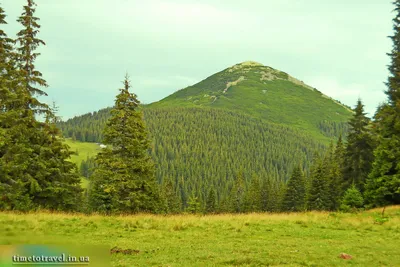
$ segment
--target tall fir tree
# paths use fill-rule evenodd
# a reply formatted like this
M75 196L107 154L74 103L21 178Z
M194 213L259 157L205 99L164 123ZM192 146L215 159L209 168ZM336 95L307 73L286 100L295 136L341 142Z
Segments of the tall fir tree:
M393 21L394 34L391 38L393 42L393 47L391 53L387 54L391 57L391 63L389 67L390 74L387 84L388 88L385 92L388 98L388 102L379 107L375 115L375 126L378 145L374 152L375 159L372 166L372 170L368 178L364 198L369 206L379 206L391 204L400 204L400 0L394 1L396 15Z
M44 91L34 86L48 87L47 82L42 77L42 73L36 69L34 64L36 59L41 53L35 53L35 50L41 45L45 45L45 42L37 37L38 32L39 34L40 25L38 24L39 18L34 16L36 3L32 0L27 0L27 4L23 7L24 11L17 21L21 23L23 27L21 31L17 33L17 38L16 40L19 45L17 49L18 53L18 64L21 71L22 80L31 96L44 95L48 95ZM41 107L47 108L47 105L41 103L35 99L31 99L37 101L29 104L34 107Z
M330 205L329 196L327 190L328 189L327 170L328 166L327 165L326 157L324 158L320 158L314 161L314 165L312 171L310 175L310 186L309 191L307 197L307 210L328 210Z
M146 128L143 119L143 115L138 109L140 103L136 95L129 91L131 86L127 75L124 81L124 86L120 91L116 98L115 105L111 112L112 116L109 120L104 130L104 138L103 143L107 145L96 157L97 167L93 175L93 183L90 193L90 203L93 210L103 212L125 213L148 212L157 212L160 208L160 199L158 187L155 177L155 167L152 159L149 154L150 142Z
M371 170L374 156L373 155L373 150L374 148L372 134L370 128L370 119L366 115L361 99L358 99L356 107L355 107L353 116L349 122L349 131L347 137L347 142L345 156L343 174L345 190L353 184L363 193L366 180Z
M10 96L1 100L5 105L0 116L0 122L1 128L5 134L5 146L1 147L0 158L0 180L8 189L2 197L3 203L3 209L26 210L34 208L43 208L55 210L76 210L80 201L80 181L74 164L68 161L70 154L68 147L63 144L60 133L56 127L55 117L48 105L41 105L28 88L35 84L46 85L34 77L41 75L33 66L35 60L38 55L33 52L41 42L35 43L31 35L19 35L18 39L21 45L16 53L12 52L8 57L9 75L5 75ZM19 20L25 28L22 32L34 32L35 36L38 32L26 23L33 15L34 9L27 13L26 6L25 11ZM46 116L46 122L37 122L35 115L37 106L42 106ZM29 63L24 71L23 66L27 62L29 57ZM28 5L34 6L33 1L28 1Z
M329 148L326 159L327 165L326 175L327 179L327 191L326 189L328 204L328 210L336 210L339 208L341 196L343 180L342 172L343 160L340 155L344 153L341 137L339 137L338 141L335 148L333 147L333 143Z
M304 174L303 173L300 166L296 166L293 170L291 177L288 181L286 190L282 205L282 211L292 211L297 212L305 210L306 191Z

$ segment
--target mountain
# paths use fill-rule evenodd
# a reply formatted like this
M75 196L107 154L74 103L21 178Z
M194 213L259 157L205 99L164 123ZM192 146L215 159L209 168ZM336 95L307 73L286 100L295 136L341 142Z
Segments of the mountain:
M337 136L346 126L347 121L351 115L352 110L337 101L323 94L316 89L291 76L286 73L261 64L256 62L248 61L233 66L213 75L198 83L178 91L171 95L157 102L150 104L150 108L163 107L196 107L200 106L225 109L246 114L271 122L303 129L312 134L317 138L327 140L325 137ZM334 133L330 133L326 129L332 127L338 130Z
M307 172L312 161L314 153L323 151L329 143L347 130L347 120L351 115L351 110L309 86L283 72L252 62L243 62L211 76L195 85L185 88L157 102L142 106L145 120L153 141L151 154L156 164L158 181L162 184L171 181L184 206L191 195L196 195L203 203L210 188L216 188L218 204L225 201L239 171L243 172L246 184L250 181L250 177L257 175L263 182L274 183L278 189L288 178L294 165L301 164ZM110 107L96 112L82 115L59 124L64 136L81 141L100 142L102 130L110 115Z

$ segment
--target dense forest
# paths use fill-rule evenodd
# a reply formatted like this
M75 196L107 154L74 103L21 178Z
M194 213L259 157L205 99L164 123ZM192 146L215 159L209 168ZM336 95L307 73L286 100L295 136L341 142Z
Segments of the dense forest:
M286 74L267 67L256 66L254 72L239 64L192 87L186 88L148 107L141 106L137 96L132 91L130 80L126 77L113 107L62 122L58 119L55 108L39 101L37 97L47 95L43 90L48 86L34 63L39 54L33 51L46 43L37 37L40 26L35 15L35 2L28 0L18 21L23 26L15 41L11 39L0 29L0 152L0 209L25 211L41 209L112 213L129 213L144 212L167 213L190 212L194 213L326 210L339 210L348 211L392 204L400 204L400 53L400 1L395 2L398 13L394 21L393 47L387 91L388 101L379 107L373 120L366 117L363 102L359 99L352 112ZM68 160L72 153L63 141L63 135L79 141L101 142L107 145L95 158L89 158L78 167ZM85 191L80 185L80 174L91 180L89 186ZM5 24L5 12L0 7L0 25ZM203 88L202 84L216 84L216 88ZM288 108L282 110L283 102Z
M264 122L246 115L241 115L231 112L218 109L202 108L157 108L155 109L144 109L144 117L148 128L154 141L150 152L157 166L157 180L162 184L170 180L182 198L182 202L186 205L189 197L194 194L204 201L210 187L215 187L217 200L223 199L227 197L234 182L234 177L239 169L243 169L246 185L253 172L257 174L264 180L269 177L275 181L285 182L289 177L291 169L296 163L308 170L315 151L324 151L326 146L312 138L309 134L294 130L288 127ZM68 132L68 126L73 125L73 121L83 125L83 118L87 119L86 125L94 126L91 122L102 121L101 115L109 117L109 110L103 110L92 116L86 116L60 125L66 135L77 139L83 136L79 131ZM85 162L80 166L84 170L88 169ZM88 159L89 165L94 160Z

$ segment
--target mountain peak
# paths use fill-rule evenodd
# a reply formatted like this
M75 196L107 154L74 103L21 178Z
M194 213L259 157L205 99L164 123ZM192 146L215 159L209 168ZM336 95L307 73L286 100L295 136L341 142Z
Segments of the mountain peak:
M242 62L238 64L235 65L248 66L264 66L264 65L258 62L252 61L246 61Z

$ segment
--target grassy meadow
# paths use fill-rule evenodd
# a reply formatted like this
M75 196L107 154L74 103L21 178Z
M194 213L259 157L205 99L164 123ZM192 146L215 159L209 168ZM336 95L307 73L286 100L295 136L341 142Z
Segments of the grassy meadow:
M79 167L81 162L89 157L92 157L96 155L101 149L98 144L94 143L75 141L69 138L65 138L65 143L70 147L70 151L75 152L75 154L71 155L70 161L75 163ZM89 182L85 177L81 177L81 184L82 188L87 188L89 183Z
M11 213L0 213L0 244L58 244L105 245L122 249L130 249L134 252L128 255L117 253L111 255L112 266L325 266L400 266L399 242L400 238L400 206L386 208L384 219L381 215L381 210L373 210L355 214L316 212L285 214L199 215L171 215L167 216L142 214L131 216L110 216L52 213L44 212L23 214ZM349 260L339 258L340 253L350 254L353 258Z
M71 155L71 161L75 163L79 166L79 165L82 161L87 159L87 157L92 157L96 155L101 149L98 144L94 143L75 141L69 138L68 137L66 140L65 138L65 143L69 146L71 151L76 153L73 155Z

